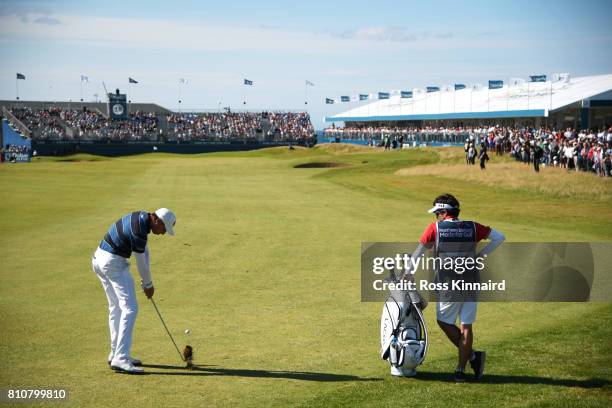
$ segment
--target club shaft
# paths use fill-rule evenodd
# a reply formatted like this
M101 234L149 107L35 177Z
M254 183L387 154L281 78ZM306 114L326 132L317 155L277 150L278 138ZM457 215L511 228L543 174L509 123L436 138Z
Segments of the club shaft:
M155 309L157 314L173 344L182 361L184 361L184 359L176 343L171 334L162 317L159 311L153 298L150 298L151 301Z

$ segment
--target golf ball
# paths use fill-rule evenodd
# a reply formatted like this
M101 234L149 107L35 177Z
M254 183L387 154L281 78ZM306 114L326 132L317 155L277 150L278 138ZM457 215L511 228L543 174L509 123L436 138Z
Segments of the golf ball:
M190 332L190 330L189 329L185 329L184 333L187 334L191 333Z

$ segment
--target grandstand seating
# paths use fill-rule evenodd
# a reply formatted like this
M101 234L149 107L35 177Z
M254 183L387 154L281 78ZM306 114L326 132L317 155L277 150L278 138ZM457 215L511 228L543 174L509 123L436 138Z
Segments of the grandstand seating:
M9 108L8 120L17 120L26 127L34 140L49 141L100 141L123 142L153 141L190 142L195 141L249 139L277 141L288 141L309 138L315 133L307 112L293 113L244 112L190 113L158 113L137 111L130 114L127 120L112 121L97 108L69 109L57 106L38 107L34 108L23 105Z

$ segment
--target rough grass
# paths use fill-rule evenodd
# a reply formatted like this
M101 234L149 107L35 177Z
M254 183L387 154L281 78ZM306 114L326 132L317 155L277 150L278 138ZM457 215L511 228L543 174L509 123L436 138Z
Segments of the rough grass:
M357 153L370 153L373 151L384 151L384 148L372 147L354 144L330 143L316 145L315 149L337 155L341 155Z
M513 162L506 162L502 163L490 163L484 171L477 165L470 166L463 164L439 164L407 168L398 170L395 174L401 176L434 176L448 179L474 182L492 188L500 188L518 191L522 190L557 197L561 197L582 200L592 200L608 202L612 201L612 180L608 178L602 178L581 172L569 171L553 167L542 167L540 173L536 174L532 167L521 163Z
M69 387L71 396L65 407L113 406L148 407L189 406L395 406L399 405L499 407L540 406L610 406L612 311L609 304L481 304L476 330L476 345L490 353L485 383L459 386L448 382L457 354L434 323L434 307L425 310L431 333L430 353L418 379L402 380L389 377L387 364L378 359L378 330L381 304L360 302L359 251L361 241L414 241L432 218L426 212L434 195L449 190L461 198L466 218L476 218L505 232L510 240L612 240L610 208L602 202L579 201L542 192L490 188L479 182L422 175L407 177L394 174L399 169L433 164L441 160L437 149L416 149L398 152L369 150L334 155L322 148L181 156L153 154L100 161L52 162L0 166L0 256L0 317L2 325L0 387ZM90 267L90 257L109 225L124 213L137 209L154 209L163 205L174 209L178 216L175 237L150 237L150 244L157 303L177 342L194 346L197 371L184 371L152 307L140 293L133 354L144 360L149 376L135 377L113 374L106 365L108 346L105 296ZM294 169L294 164L332 159L352 167L321 169Z

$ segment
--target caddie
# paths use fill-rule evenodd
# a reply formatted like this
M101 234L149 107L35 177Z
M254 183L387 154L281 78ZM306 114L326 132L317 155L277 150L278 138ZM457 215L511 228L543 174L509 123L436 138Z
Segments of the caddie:
M111 347L107 362L114 371L132 374L140 374L145 371L138 366L142 365L140 360L131 357L132 334L138 310L133 278L130 273L130 266L128 259L134 254L141 279L141 286L147 298L151 299L155 291L151 275L147 239L150 232L157 235L169 234L174 236L174 226L176 222L175 214L167 208L161 208L153 213L138 211L127 214L111 225L95 252L92 261L93 270L100 280L108 301L109 313L110 343Z
M415 259L423 256L426 248L433 248L434 256L443 259L446 266L446 261L462 259L484 257L494 251L505 239L503 234L491 228L472 221L459 220L460 206L459 202L452 194L443 194L435 198L432 208L428 212L435 215L437 221L430 224L419 239L419 244L413 255ZM456 382L465 382L465 366L468 360L477 380L483 378L486 356L486 352L473 350L473 333L472 326L476 319L478 292L474 291L438 290L436 315L438 324L452 343L458 348L458 362L454 376ZM452 280L460 280L466 282L477 282L480 277L476 267L458 269L459 263L449 263L455 267L442 267L436 270L436 283L448 283L452 288ZM476 253L477 243L482 240L490 241L480 252ZM458 319L461 326L455 325Z

